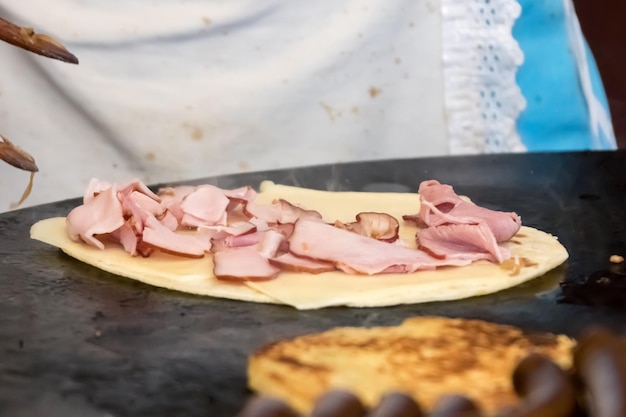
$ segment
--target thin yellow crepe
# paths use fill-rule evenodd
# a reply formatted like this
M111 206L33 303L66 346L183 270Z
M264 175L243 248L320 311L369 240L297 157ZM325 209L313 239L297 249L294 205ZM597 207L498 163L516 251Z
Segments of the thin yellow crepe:
M339 272L316 274L283 272L276 280L262 282L230 283L217 280L213 275L212 257L208 255L202 259L189 259L156 252L148 258L132 257L120 248L111 246L102 250L69 240L63 218L51 218L36 223L31 229L31 238L56 246L70 256L108 272L160 287L194 294L256 302L286 304L301 310L343 305L357 307L370 307L460 299L497 292L520 284L542 275L563 263L569 254L554 236L525 226L512 241L505 244L513 254L527 264L516 273L489 262L481 261L465 267L448 267L409 274L389 274L370 276L350 275ZM401 220L402 215L417 213L419 209L419 195L405 193L326 192L263 182L256 201L269 203L279 198L320 212L326 221L353 222L356 214L364 211L385 212ZM415 248L415 227L401 221L400 239Z

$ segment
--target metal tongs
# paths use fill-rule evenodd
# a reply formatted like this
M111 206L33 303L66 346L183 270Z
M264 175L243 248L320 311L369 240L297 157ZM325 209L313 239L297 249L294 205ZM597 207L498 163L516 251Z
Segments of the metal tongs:
M0 17L0 40L42 56L77 65L80 61L59 42L50 36L43 34L36 33L33 28L18 26ZM30 181L21 199L15 206L19 206L28 196L32 188L34 173L38 171L38 168L33 157L27 152L4 137L0 134L0 160L1 160L17 168L27 171L31 173Z

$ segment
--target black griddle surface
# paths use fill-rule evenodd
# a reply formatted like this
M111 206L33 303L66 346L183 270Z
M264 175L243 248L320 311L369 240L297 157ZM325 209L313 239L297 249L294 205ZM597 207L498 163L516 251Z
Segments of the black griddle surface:
M0 220L0 416L84 416L149 417L169 416L234 416L246 397L246 356L267 341L328 329L340 325L393 325L414 314L486 319L534 330L561 332L574 336L587 326L599 323L626 334L626 309L622 308L559 303L559 280L574 284L599 271L617 268L609 263L610 254L626 255L626 152L586 152L437 158L345 164L204 179L194 183L209 182L226 188L258 183L264 179L297 186L337 190L416 190L421 180L434 179L454 185L457 191L488 207L520 213L525 224L557 235L571 254L567 264L547 276L516 288L492 295L458 301L368 309L333 308L299 312L290 307L256 304L200 297L158 289L108 274L68 258L56 249L29 239L29 228L35 221L65 214L80 202L76 199L2 214Z

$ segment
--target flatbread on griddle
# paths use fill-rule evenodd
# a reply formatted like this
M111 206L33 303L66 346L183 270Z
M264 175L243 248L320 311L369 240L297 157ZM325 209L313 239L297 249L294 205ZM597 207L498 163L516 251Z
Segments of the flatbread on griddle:
M258 393L278 397L303 414L308 415L316 399L329 389L338 388L351 390L369 407L374 406L384 393L394 390L402 391L412 396L427 412L443 394L462 394L472 399L489 415L516 403L517 399L512 386L512 373L519 361L532 352L547 356L564 369L571 368L573 341L566 336L543 333L528 334L517 328L476 320L452 319L437 317L416 317L404 321L400 326L366 328L342 327L321 333L307 335L271 344L260 349L250 356L248 364L248 386Z
M172 255L156 251L151 256L146 258L140 256L132 257L118 245L106 245L105 251L100 249L70 240L66 230L65 217L57 217L38 222L31 228L31 237L57 247L71 257L105 271L124 277L136 280L154 286L193 294L255 302L270 303L279 302L255 290L240 284L220 281L212 277L213 262L211 256L195 259Z
M65 225L65 218L54 218L37 222L31 229L31 237L57 247L76 259L106 271L151 285L189 293L254 302L286 304L302 310L342 305L358 307L384 306L413 303L459 299L492 293L510 288L540 276L563 263L568 257L567 252L555 237L535 229L523 227L512 241L505 244L524 266L514 271L486 261L480 261L465 267L446 267L431 271L421 271L411 274L387 274L371 276L351 275L339 271L317 274L282 272L276 280L262 282L231 283L218 280L213 276L212 256L208 255L201 259L189 259L157 252L147 258L133 257L118 247L109 246L104 251L69 239ZM280 185L265 181L255 201L266 204L280 198L310 209L319 211L326 221L352 222L357 213L365 211L385 212L401 220L403 214L417 213L419 209L419 196L415 193L327 192ZM415 247L415 226L401 221L400 238L408 245Z

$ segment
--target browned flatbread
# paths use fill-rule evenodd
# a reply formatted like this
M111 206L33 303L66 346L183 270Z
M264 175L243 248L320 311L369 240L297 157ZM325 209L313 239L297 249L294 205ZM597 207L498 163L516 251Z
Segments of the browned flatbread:
M420 317L407 320L397 327L356 328L346 327L279 342L260 349L249 358L248 370L249 386L259 393L279 397L300 412L308 414L317 398L329 388L342 388L352 390L368 406L375 405L383 393L392 390L401 390L413 396L427 411L441 395L453 393L465 395L476 401L486 413L491 414L517 402L510 378L518 362L532 352L546 355L565 369L571 368L573 340L565 336L542 333L526 333L518 328L476 320L454 319L435 317Z

